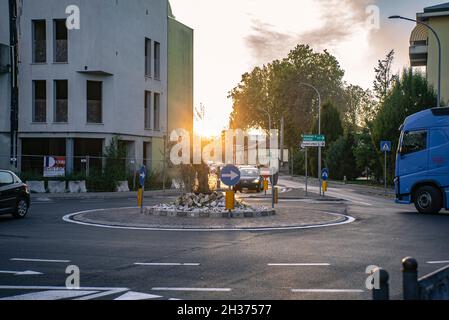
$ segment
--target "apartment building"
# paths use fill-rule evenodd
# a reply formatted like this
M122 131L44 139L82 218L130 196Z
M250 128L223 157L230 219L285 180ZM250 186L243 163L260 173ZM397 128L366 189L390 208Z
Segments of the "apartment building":
M7 9L9 1L18 1L19 71L17 170L36 171L43 166L42 157L48 155L66 157L66 172L78 171L85 165L87 156L91 167L101 168L103 152L113 137L120 137L120 143L126 147L129 165L134 167L145 164L156 169L162 166L164 139L171 129L181 126L191 130L193 121L193 30L175 20L168 0L0 0L0 43L7 45L9 41ZM9 73L0 74L0 136L0 167L7 167L15 154L10 154L10 116L11 102L8 92ZM77 11L72 8L79 9L79 26L69 30L66 23L68 16L76 18Z
M418 23L412 32L410 40L410 58L411 66L418 67L425 67L428 81L436 89L438 85L438 48L437 39L427 27ZM448 55L449 51L449 2L425 8L422 13L417 13L417 20L428 24L434 29L440 38L442 49L442 98L445 103L449 103L449 59Z

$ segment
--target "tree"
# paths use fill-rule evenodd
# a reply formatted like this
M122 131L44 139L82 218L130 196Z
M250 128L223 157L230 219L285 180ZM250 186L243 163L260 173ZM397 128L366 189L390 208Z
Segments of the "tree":
M394 83L398 79L397 75L392 74L392 66L394 59L394 54L396 53L392 49L387 55L385 59L378 61L378 65L375 69L375 73L374 90L376 96L381 104L387 97L389 91Z
M330 144L326 154L326 165L330 171L330 176L335 179L342 180L346 176L348 180L353 180L359 176L361 172L357 168L356 163L356 159L354 155L355 139L354 135L352 133L348 133L339 137L337 140Z
M406 117L415 113L432 107L436 98L435 91L428 83L425 77L420 73L413 72L411 68L404 69L401 78L396 81L391 91L381 105L379 112L376 118L373 122L372 133L373 145L378 148L381 140L389 140L393 142L393 150L397 149L399 138L399 133L398 129L403 123ZM393 171L395 158L391 156L388 163L389 181L392 182L394 176ZM378 151L379 158L379 162L382 163L381 156L380 151Z
M360 132L362 128L366 126L368 122L372 120L377 112L377 104L374 99L373 94L370 90L366 90L356 85L346 85L344 93L345 97L344 98L346 105L344 109L345 111L343 115L343 124L345 131L356 132Z
M342 136L344 132L341 119L340 114L336 107L332 103L327 102L322 106L321 113L321 134L325 135L326 139L326 143L328 146L337 140ZM318 152L317 148L313 148L310 153L310 160L309 165L310 171L312 176L318 176L317 168L316 164L318 161ZM318 134L318 119L316 117L310 133ZM325 147L322 150L322 159L326 158L327 151Z
M244 74L240 83L228 94L233 101L233 110L230 121L230 127L236 129L259 128L268 129L268 120L266 114L258 109L268 110L272 116L274 129L278 129L282 114L287 115L285 119L285 139L286 147L297 147L302 134L307 132L317 114L317 97L315 92L299 83L307 83L315 86L320 91L323 101L330 101L340 108L345 106L341 103L343 95L343 80L344 73L335 57L325 51L321 53L315 52L308 45L299 45L282 60L276 60L266 66L254 68L251 72Z

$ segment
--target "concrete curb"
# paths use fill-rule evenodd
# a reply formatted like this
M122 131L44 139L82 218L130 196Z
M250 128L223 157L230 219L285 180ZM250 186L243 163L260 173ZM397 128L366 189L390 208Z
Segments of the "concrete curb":
M228 225L218 226L187 226L154 224L143 226L139 226L131 224L126 225L113 222L109 222L82 217L81 219L77 216L98 212L103 212L110 209L96 209L68 214L63 217L63 221L73 224L84 226L94 227L107 229L120 230L152 231L171 232L240 232L244 231L249 232L287 231L307 229L325 228L329 227L346 225L354 222L356 219L346 213L323 212L323 213L337 218L322 223L306 224L297 224L269 226L240 227L236 226L232 227ZM115 208L118 209L137 209L133 207L127 208Z

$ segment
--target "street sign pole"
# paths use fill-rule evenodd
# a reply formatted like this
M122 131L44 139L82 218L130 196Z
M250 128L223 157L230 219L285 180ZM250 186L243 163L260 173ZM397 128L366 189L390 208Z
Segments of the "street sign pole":
M305 151L305 193L307 197L308 195L308 149L306 146Z
M382 152L384 152L384 188L385 196L387 196L387 153L391 152L392 148L392 144L391 141L381 141L380 147Z
M384 154L384 178L385 192L385 196L387 196L387 151L385 151Z

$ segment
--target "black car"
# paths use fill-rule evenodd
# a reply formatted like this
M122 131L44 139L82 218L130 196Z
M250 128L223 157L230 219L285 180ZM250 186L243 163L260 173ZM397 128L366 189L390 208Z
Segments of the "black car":
M240 168L241 176L240 182L233 188L235 189L233 190L242 192L245 189L249 190L247 191L252 191L261 192L263 188L263 178L260 174L260 170L258 168L254 167L242 167L244 168Z
M4 170L0 170L0 215L7 214L12 214L14 218L20 219L25 217L27 215L30 205L30 195L29 191L28 186L21 181L19 177L18 177L12 172Z

